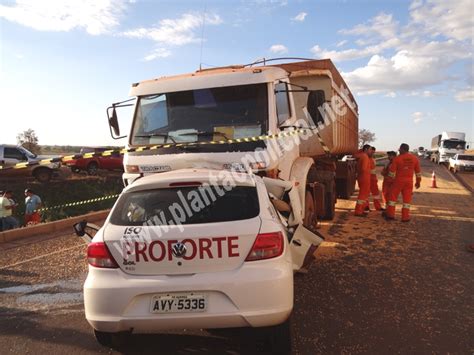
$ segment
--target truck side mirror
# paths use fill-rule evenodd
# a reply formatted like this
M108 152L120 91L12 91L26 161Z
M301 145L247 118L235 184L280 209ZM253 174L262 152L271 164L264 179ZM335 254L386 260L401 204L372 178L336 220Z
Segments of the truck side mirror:
M307 105L308 111L315 124L318 125L321 123L324 124L324 119L319 108L323 106L326 101L325 98L325 94L324 90L314 90L309 92L307 100Z
M79 237L83 237L86 233L85 228L86 230L87 225L87 221L83 220L83 221L77 223L73 225L73 227L75 234Z
M117 115L115 107L112 107L112 112L110 113L108 113L108 117L109 125L113 130L113 131L116 136L120 136L120 129L119 127Z

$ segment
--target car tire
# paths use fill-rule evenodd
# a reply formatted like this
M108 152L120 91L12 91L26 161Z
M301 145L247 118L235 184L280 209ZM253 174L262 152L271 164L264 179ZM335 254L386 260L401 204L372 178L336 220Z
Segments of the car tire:
M292 346L291 337L291 323L290 318L283 323L266 329L264 344L265 348L269 353L276 354L290 354Z
M46 168L37 168L33 173L35 179L41 183L46 183L50 181L52 176L52 172L50 169Z
M94 335L97 342L101 345L109 348L113 346L113 333L102 332L94 329Z
M76 167L71 167L71 171L74 173L80 173L81 169L80 169Z
M99 167L97 163L96 162L92 162L87 165L87 171L88 175L94 176L98 174L98 171Z

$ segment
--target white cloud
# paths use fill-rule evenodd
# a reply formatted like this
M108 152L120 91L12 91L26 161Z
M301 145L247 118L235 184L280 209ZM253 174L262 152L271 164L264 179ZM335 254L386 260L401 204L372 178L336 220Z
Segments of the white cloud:
M422 1L414 1L410 8L410 15L412 20L407 29L409 32L420 31L431 36L436 36L443 35L443 36L461 41L466 40L472 40L474 24L474 3L470 0L458 0L454 1L436 0L431 0L426 2Z
M375 36L385 38L393 38L396 34L398 26L398 22L394 21L392 14L387 14L382 12L373 18L369 20L367 24L361 24L357 25L351 29L345 29L338 31L343 34L356 35L360 35L368 37Z
M349 42L347 40L343 40L339 42L336 44L336 47L340 47L345 45L345 44Z
M283 54L288 53L288 48L285 46L281 44L275 44L277 45L273 45L269 48L270 52L278 54Z
M125 9L125 4L124 0L112 1L114 0L101 0L103 1L90 0L74 1L76 0L48 1L26 0L16 0L15 4L10 6L0 5L0 17L40 31L69 31L76 28L85 29L87 33L94 35L98 35L109 32L119 25L119 20Z
M417 112L412 113L413 122L416 124L420 123L424 118L425 116L426 115L422 112L417 111Z
M146 61L150 61L154 60L158 58L164 58L168 57L172 54L170 50L166 48L156 48L149 54L143 58Z
M307 16L307 13L305 12L300 12L300 13L296 15L296 16L292 18L293 21L297 21L302 22L304 21L306 16Z
M157 26L148 28L139 28L123 32L122 35L131 38L147 38L162 44L170 46L178 46L201 41L197 32L203 24L203 16L197 14L187 13L176 19L166 19L160 20ZM219 25L224 21L216 14L206 14L205 21L205 26L214 25Z
M473 87L469 87L464 90L459 90L455 95L455 99L460 102L469 101L474 101L474 89Z

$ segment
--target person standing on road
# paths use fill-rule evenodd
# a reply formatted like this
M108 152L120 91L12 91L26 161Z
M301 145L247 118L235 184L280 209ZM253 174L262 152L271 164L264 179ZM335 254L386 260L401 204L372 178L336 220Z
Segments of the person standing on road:
M6 190L0 198L0 222L2 226L2 230L4 231L12 229L18 228L19 224L16 218L12 214L14 209L18 205L13 201L12 196L12 190Z
M395 151L390 151L388 152L387 153L388 162L387 164L383 169L381 173L384 178L383 177L382 190L382 196L383 202L386 206L388 202L390 197L390 190L393 184L394 180L393 178L388 175L389 171L391 165L393 160L397 155Z
M41 223L41 216L38 210L42 206L42 202L39 196L35 194L31 189L25 189L25 225L33 225Z
M410 221L410 210L413 191L413 175L416 174L416 181L415 186L417 190L420 186L421 180L421 173L419 161L417 157L409 153L409 148L408 144L402 143L399 149L399 155L393 159L392 163L390 166L388 176L394 178L394 182L390 194L390 196L386 212L384 216L386 220L395 220L395 205L399 194L402 193L403 200L402 215L402 222L406 222Z
M376 162L374 158L374 156L376 149L375 147L371 147L368 152L368 153L370 160L370 192L372 196L373 200L374 209L378 211L382 210L381 202L380 201L380 191L378 187L378 182L376 170ZM367 210L371 211L370 210L369 205L367 203Z
M365 146L354 155L357 160L357 180L359 188L359 192L356 203L354 215L356 216L363 217L367 215L363 212L365 208L368 203L368 199L370 194L370 181L371 177L370 170L370 159L368 153L370 149L370 145L366 144Z

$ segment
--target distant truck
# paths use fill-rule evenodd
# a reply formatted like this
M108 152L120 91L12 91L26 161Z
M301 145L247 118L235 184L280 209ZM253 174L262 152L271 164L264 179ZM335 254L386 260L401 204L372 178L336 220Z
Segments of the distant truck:
M12 178L21 177L27 177L31 176L40 182L44 183L50 181L53 175L59 172L61 165L62 164L58 162L41 165L32 165L25 168L17 169L0 170L0 177ZM25 148L21 146L2 144L0 147L0 166L6 168L10 168L19 163L33 163L41 161L39 160L50 158L46 156L39 156L29 151Z
M442 132L442 133L432 138L431 147L432 154L431 155L431 161L438 164L445 163L449 163L449 158L457 154L463 154L466 148L465 133L459 132Z
M449 159L449 170L453 172L453 173L457 173L459 171L474 171L474 155L472 154L456 154L455 156Z
M97 175L99 169L109 170L110 171L114 170L123 171L123 156L119 154L113 154L109 156L104 156L88 158L82 158L71 160L66 162L66 164L74 173L78 173L81 171L86 171L88 175ZM83 147L80 152L81 154L90 153L101 153L111 148L103 147Z

